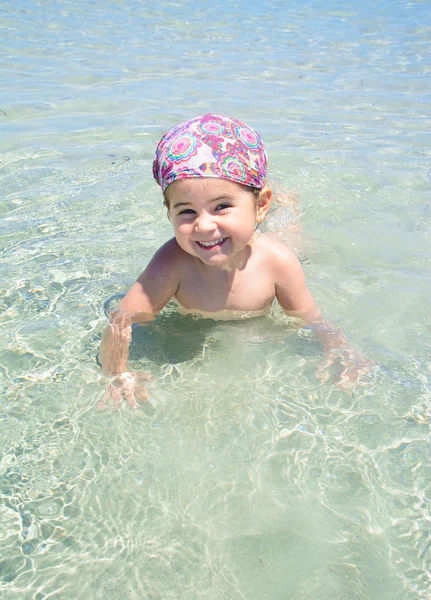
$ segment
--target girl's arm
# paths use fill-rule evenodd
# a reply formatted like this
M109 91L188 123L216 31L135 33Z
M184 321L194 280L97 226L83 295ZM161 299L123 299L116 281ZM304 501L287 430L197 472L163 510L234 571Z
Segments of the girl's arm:
M284 245L277 242L272 242L272 261L271 266L275 283L276 296L279 303L284 310L286 314L300 319L309 325L316 325L324 323L322 315L311 293L307 287L303 270L299 261L294 253Z
M103 333L99 356L103 374L111 376L118 375L128 370L128 358L132 324L146 322L154 319L154 315L160 312L176 292L179 284L179 258L180 250L175 240L170 240L157 251L146 268L122 300L118 308L111 314L110 323Z
M344 348L347 343L346 337L337 329L333 327L325 320L316 304L314 299L306 284L304 273L299 261L293 252L288 250L284 262L284 267L280 273L276 286L276 292L277 298L285 313L289 315L303 320L314 333L322 344L325 352L339 348Z
M160 248L151 260L147 267L122 300L118 309L112 312L110 318L110 323L103 332L99 353L99 361L102 367L102 373L107 376L115 377L114 381L108 384L108 388L99 406L104 407L111 396L118 406L122 395L126 398L132 408L137 408L135 396L143 400L149 397L145 389L137 385L137 379L149 379L144 373L140 376L128 372L129 349L132 336L132 324L146 322L154 319L154 315L160 312L176 292L178 288L181 269L181 252L175 240L171 240Z
M325 364L319 368L317 375L319 379L326 380L329 376L328 369L337 362L341 363L342 371L335 383L340 387L349 392L363 374L370 371L372 367L371 361L365 359L355 351L348 347L348 340L341 331L333 327L325 321L312 296L306 285L303 269L294 253L284 246L277 245L274 249L273 262L274 275L276 283L276 297L286 314L303 320L314 333L322 344L327 359Z

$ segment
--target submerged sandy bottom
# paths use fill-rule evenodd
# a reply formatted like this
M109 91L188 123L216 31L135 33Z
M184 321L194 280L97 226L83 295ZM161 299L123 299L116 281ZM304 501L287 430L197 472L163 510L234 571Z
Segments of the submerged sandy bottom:
M426 2L380 2L353 7L311 2L203 6L192 14L185 3L162 5L70 2L34 3L6 3L0 22L5 31L0 71L5 87L0 106L2 288L0 295L1 406L0 410L0 596L9 599L143 598L160 599L405 599L428 598L430 581L429 496L429 203L426 74L429 69ZM180 316L168 310L154 322L133 332L132 367L154 373L149 387L151 402L134 411L95 410L104 388L95 358L105 319L103 305L109 297L126 292L158 246L172 235L159 190L151 178L151 160L158 137L176 121L210 110L224 112L251 122L266 140L274 188L300 196L301 256L309 285L328 319L341 326L355 346L380 367L350 396L314 375L323 358L318 343L290 326L277 310L265 317L225 323ZM267 225L272 232L284 223L280 212Z

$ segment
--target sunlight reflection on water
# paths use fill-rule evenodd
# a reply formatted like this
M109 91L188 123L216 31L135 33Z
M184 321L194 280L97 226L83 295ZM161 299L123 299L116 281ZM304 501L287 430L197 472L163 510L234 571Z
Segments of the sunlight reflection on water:
M429 234L428 107L427 2L381 1L352 6L329 1L324 8L314 2L226 3L223 7L203 5L191 13L186 2L160 4L68 1L32 2L5 3L0 20L4 33L0 71L6 84L1 98L1 256L4 272L0 295L1 359L0 444L0 596L7 598L95 598L318 599L428 598L430 581L429 490L429 435L430 415L428 289ZM149 387L151 403L135 411L94 410L104 388L96 358L107 299L124 293L159 245L172 234L157 186L151 179L151 163L157 138L173 123L208 110L226 112L250 122L261 133L267 145L274 187L300 195L303 231L300 252L310 286L328 318L341 325L354 344L381 367L352 397L314 378L322 353L316 341L298 333L276 310L268 317L232 323L197 320L167 311L153 323L134 332L132 366L154 373ZM275 208L269 230L285 217Z

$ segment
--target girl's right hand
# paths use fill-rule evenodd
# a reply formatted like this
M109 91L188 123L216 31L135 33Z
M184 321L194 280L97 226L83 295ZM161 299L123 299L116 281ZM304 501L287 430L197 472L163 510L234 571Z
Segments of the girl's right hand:
M122 397L127 401L131 409L136 410L138 407L138 400L143 403L148 401L149 397L148 393L142 382L151 379L151 373L146 373L126 372L114 377L108 384L105 392L102 398L97 405L98 410L106 407L109 402L112 398L115 409L119 409Z

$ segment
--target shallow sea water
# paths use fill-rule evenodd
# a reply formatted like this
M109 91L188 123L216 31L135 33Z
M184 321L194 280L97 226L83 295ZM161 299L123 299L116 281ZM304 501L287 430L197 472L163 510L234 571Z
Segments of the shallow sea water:
M7 599L280 599L347 600L431 598L429 241L430 237L429 115L430 27L429 2L396 0L355 3L331 0L201 3L192 7L187 2L5 1L0 12L1 287L0 510L0 597ZM253 124L266 141L274 187L300 196L302 240L299 250L310 287L328 319L340 326L359 350L379 365L378 372L350 396L314 375L323 357L319 344L294 328L276 311L267 318L227 323L181 317L168 310L149 326L135 330L131 357L134 368L152 371L151 402L134 411L95 410L104 388L95 358L105 321L104 302L128 289L158 246L172 235L158 189L150 174L156 140L174 123L207 111L221 111ZM283 224L284 213L275 207L266 228L275 230Z

